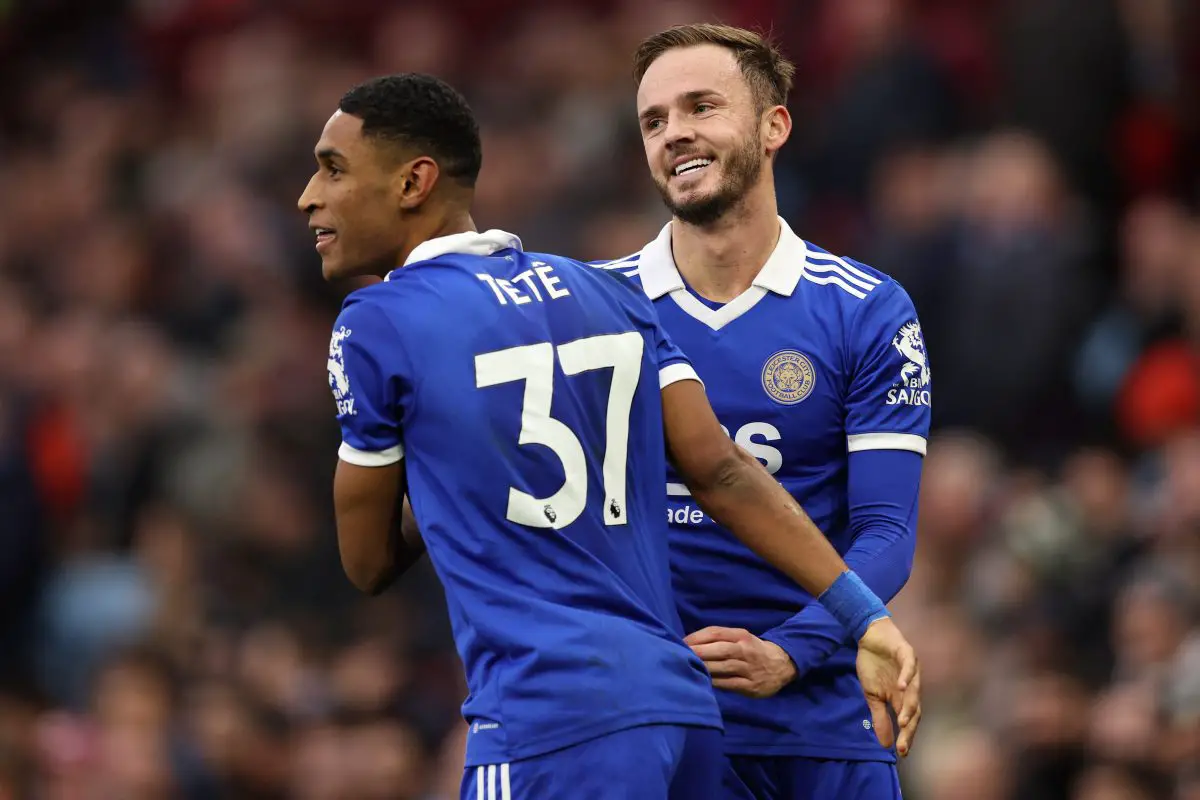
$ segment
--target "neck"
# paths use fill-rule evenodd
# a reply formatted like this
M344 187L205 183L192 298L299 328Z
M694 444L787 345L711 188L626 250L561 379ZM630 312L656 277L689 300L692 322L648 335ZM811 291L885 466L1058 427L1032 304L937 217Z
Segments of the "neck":
M780 233L776 201L773 186L769 181L761 181L737 204L713 223L701 226L687 224L676 218L671 223L671 244L673 257L681 274L692 289L705 298L718 302L729 302L749 288L777 245Z
M424 219L410 226L410 232L405 236L403 244L397 254L396 265L403 265L416 247L432 239L464 232L476 232L477 228L471 216L469 208L455 205L431 210Z

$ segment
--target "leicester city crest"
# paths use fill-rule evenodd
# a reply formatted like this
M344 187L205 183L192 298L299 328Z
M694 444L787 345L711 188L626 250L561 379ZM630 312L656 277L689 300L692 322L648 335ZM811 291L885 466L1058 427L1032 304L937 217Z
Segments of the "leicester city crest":
M762 382L764 390L776 402L786 405L791 405L801 402L809 396L815 385L815 370L809 358L800 352L793 350L782 350L772 355L765 363L762 374Z

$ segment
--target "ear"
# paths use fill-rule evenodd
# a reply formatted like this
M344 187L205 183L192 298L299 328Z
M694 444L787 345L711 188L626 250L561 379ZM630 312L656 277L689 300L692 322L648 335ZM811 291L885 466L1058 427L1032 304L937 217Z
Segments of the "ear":
M790 114L785 106L779 105L769 108L763 115L761 125L761 132L764 148L768 156L773 157L789 138L792 128L792 120Z
M434 190L440 176L438 164L429 156L420 156L399 168L394 179L394 188L401 210L410 211L421 206Z

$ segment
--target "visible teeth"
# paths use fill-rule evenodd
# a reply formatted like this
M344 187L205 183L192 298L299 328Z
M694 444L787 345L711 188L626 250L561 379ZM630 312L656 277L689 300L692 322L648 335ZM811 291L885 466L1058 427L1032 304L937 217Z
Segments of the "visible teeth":
M680 175L685 172L704 167L712 163L712 159L698 158L683 163L675 168L675 174Z

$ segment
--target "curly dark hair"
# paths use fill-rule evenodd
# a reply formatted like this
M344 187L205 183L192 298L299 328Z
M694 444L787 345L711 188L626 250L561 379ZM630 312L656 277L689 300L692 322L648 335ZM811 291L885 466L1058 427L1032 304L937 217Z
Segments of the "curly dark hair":
M478 124L466 100L454 88L434 76L416 73L408 73L373 78L353 87L342 96L338 106L341 111L362 119L363 136L381 138L421 150L436 159L443 174L468 187L474 186L481 168L482 156Z

